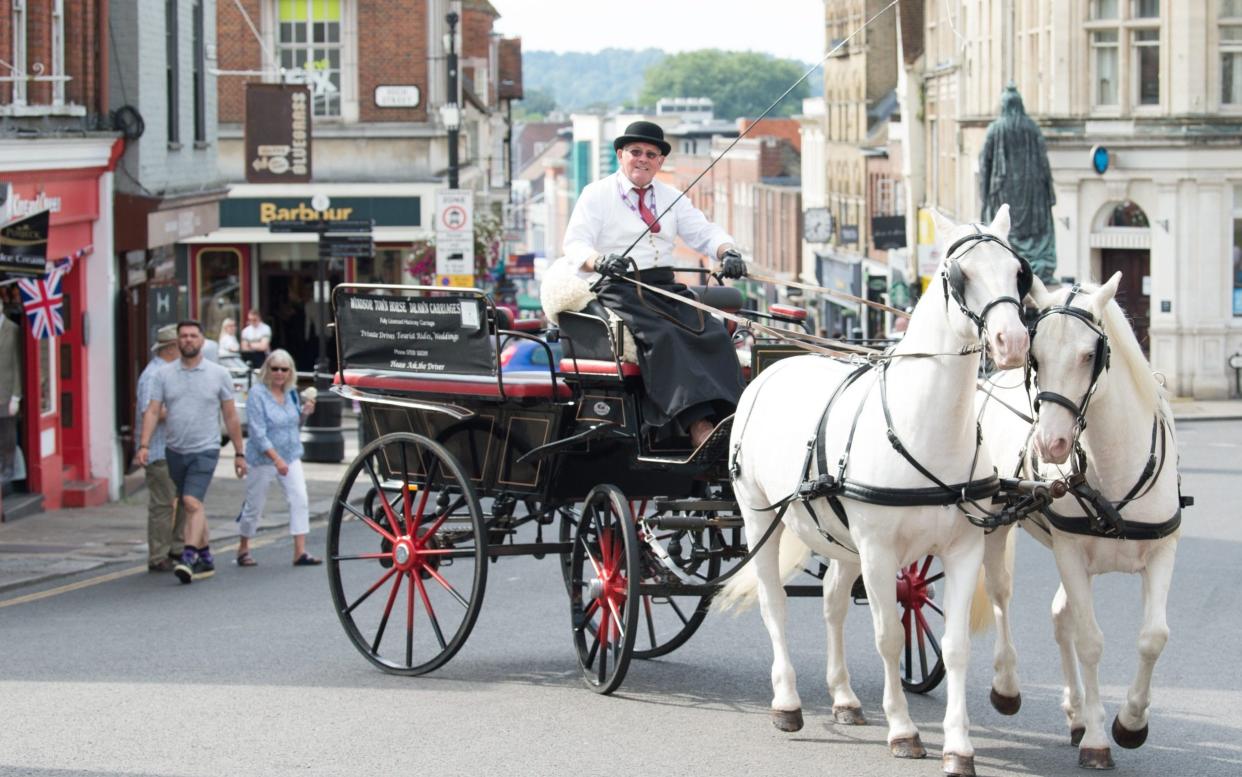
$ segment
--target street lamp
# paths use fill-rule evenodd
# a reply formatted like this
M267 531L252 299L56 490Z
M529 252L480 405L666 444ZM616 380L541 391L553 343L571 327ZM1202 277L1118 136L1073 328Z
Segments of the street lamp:
M445 125L448 135L448 181L450 189L458 189L458 134L461 124L461 112L457 102L458 90L458 64L455 43L455 31L459 18L457 12L450 12L445 16L449 29L447 62L448 90L447 101L441 107L441 117Z

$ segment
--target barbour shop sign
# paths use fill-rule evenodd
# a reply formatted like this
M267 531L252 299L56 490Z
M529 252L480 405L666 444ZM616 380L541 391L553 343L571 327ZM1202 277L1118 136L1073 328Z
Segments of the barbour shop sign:
M314 207L311 197L226 198L220 202L220 227L266 227L273 223L293 221L339 221L372 220L376 226L391 226L414 227L421 226L421 198L417 196L379 197L360 197L332 196L328 207L321 210Z

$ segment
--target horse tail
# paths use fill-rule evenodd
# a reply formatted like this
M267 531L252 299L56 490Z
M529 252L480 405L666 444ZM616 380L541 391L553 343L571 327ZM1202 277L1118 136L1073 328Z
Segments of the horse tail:
M752 564L748 563L731 578L713 599L712 609L717 612L725 612L732 611L736 615L753 607L758 602L758 578ZM778 567L781 581L785 582L804 566L811 553L810 548L801 541L792 531L782 530L779 545Z

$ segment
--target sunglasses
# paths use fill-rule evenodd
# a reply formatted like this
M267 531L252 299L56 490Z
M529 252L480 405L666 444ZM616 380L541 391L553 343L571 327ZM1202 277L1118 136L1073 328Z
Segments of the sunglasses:
M639 148L629 148L624 150L629 156L635 159L640 159L645 156L648 160L654 160L663 156L662 154L652 151L645 151Z
M276 372L289 372L291 368L288 367L276 366L269 367L269 371Z

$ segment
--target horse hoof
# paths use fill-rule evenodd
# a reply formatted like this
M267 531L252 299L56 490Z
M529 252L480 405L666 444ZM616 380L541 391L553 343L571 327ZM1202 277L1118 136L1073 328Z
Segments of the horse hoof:
M990 691L990 701L995 710L1001 714L1007 716L1012 716L1017 714L1021 706L1021 697L1020 693L1014 696L1007 696L1000 693L994 688Z
M1070 733L1071 746L1078 747L1085 733L1085 726L1080 726L1076 727L1072 727Z
M866 725L866 720L860 708L856 707L844 707L833 707L833 714L834 722L838 724L859 726Z
M801 708L791 711L771 710L771 717L773 725L778 729L785 732L796 732L802 729L804 724Z
M926 750L922 744L919 736L916 732L914 736L895 739L890 744L890 751L893 756L897 758L914 759L920 759L926 757Z
M1115 768L1115 764L1111 756L1110 748L1104 747L1102 748L1081 748L1079 752L1079 766L1083 768L1102 770L1110 770Z
M943 767L943 773L952 777L975 777L974 757L949 753L945 753L942 757Z
M1140 730L1132 731L1124 727L1120 722L1118 718L1115 718L1112 727L1112 739L1120 746L1127 749L1134 749L1138 748L1144 744L1148 735L1148 726L1144 725Z

